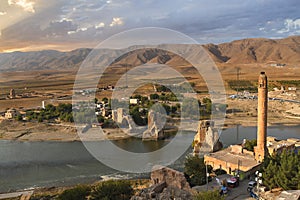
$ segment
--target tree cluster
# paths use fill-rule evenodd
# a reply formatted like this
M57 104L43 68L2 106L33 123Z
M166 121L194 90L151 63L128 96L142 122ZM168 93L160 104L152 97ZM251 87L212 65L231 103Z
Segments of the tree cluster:
M62 192L58 197L59 200L85 200L89 199L94 200L129 200L133 194L134 191L129 181L123 180L108 180L110 181L105 181L98 184L92 187L90 186L78 186L74 188L68 189Z
M265 159L262 173L263 177L263 184L268 187L268 189L278 188L282 188L285 190L299 190L300 188L300 153L299 151L297 155L295 152L291 151L284 150L283 152L272 157L270 156Z
M192 187L198 185L202 185L206 184L206 167L204 162L204 158L200 158L197 156L188 156L185 161L184 166L184 173L187 179L187 180ZM209 173L211 173L212 169L213 168L209 165L207 166L208 172ZM211 181L211 177L209 177L209 181Z
M39 112L29 111L26 112L26 117L27 115L28 120L38 120L38 122L41 122L45 120L51 120L58 119L58 117L61 121L68 122L74 122L73 116L72 113L72 105L70 104L66 104L62 103L57 106L55 106L51 104L46 105L44 109Z

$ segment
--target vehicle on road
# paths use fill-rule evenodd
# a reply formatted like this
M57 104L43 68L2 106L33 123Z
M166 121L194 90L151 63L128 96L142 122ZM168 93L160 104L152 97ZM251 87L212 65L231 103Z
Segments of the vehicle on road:
M248 184L247 191L249 191L249 192L253 190L253 189L257 184L257 182L255 181L250 181Z

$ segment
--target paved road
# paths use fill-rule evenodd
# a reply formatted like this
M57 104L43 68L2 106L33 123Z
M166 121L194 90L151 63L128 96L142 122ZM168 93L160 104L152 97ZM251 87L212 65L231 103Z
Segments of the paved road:
M242 181L241 180L239 186L235 188L231 188L230 187L229 192L225 199L228 200L253 200L253 198L251 198L248 191L247 190L249 180L247 179L246 179ZM215 189L219 189L220 187L215 178L213 178L213 179L208 185L208 189L211 190ZM197 190L198 191L206 191L207 186L205 185L202 186L197 186L193 188ZM227 175L221 175L217 177L221 180L228 178L230 175L225 174Z

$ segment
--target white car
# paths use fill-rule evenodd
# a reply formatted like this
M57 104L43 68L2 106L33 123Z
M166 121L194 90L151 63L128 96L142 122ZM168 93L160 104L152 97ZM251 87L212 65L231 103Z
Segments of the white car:
M257 184L257 182L255 181L250 181L248 184L248 186L247 191L251 191Z

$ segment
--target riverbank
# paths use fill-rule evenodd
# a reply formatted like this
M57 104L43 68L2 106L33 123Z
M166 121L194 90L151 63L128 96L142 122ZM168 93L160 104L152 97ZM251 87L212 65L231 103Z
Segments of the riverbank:
M131 135L118 128L106 128L101 131L99 127L94 128L90 128L87 132L83 133L74 126L74 124L55 124L32 122L21 122L14 120L4 120L0 122L0 140L32 141L66 141L64 142L73 141L91 141L114 140L119 140L126 139L131 137ZM246 127L254 127L257 125L256 116L250 115L245 114L247 113L233 113L227 115L224 122L223 129L235 127L238 125ZM297 118L290 118L286 116L282 118L271 116L268 125L269 127L274 126L300 126L300 120ZM195 135L197 128L197 124L187 124L183 123L181 127L185 130L195 131Z
M125 139L131 136L125 133L120 129L103 129L103 133L97 128L90 128L86 133L82 133L72 124L55 124L32 122L21 122L14 120L3 120L0 124L0 139L5 140L30 141L89 141L114 140Z
M24 199L55 199L59 197L64 191L69 190L74 190L79 187L86 188L90 190L100 184L101 182L111 180L115 180L117 181L119 179L101 179L103 180L99 180L92 182L94 183L79 184L69 185L71 186L52 187L38 188L25 190L15 191L17 192L4 193L0 194L0 199L10 200L15 199L22 199L22 197L27 197ZM150 179L129 179L131 180L127 180L135 192L143 189L149 187L151 183Z

